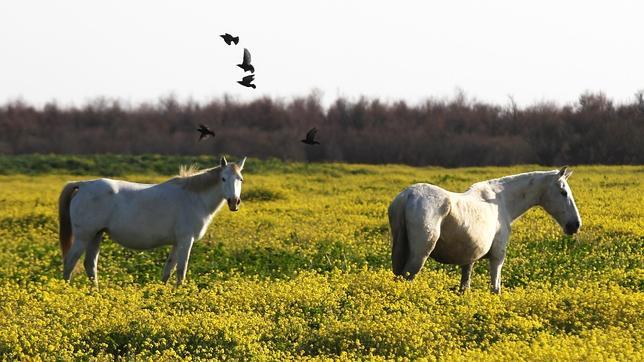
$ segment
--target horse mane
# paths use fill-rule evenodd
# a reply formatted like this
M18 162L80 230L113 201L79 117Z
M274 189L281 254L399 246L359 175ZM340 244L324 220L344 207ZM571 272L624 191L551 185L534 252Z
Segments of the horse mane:
M200 173L206 170L200 170L197 166L195 163L188 165L180 165L179 170L179 177L189 177L197 174Z
M211 188L217 185L221 182L221 172L223 171L223 167L219 166L205 169L198 169L195 164L189 165L181 165L179 171L179 175L165 182L168 183L173 184L187 190L198 192ZM241 174L241 170L237 164L231 163L230 165L235 173Z
M539 176L543 177L546 176L553 176L557 174L558 170L554 170L550 171L534 171L516 174L503 177L493 180L489 181L496 181L501 184L510 182L515 181L521 179L527 178L528 176L533 178Z
M516 181L518 180L525 179L529 177L533 178L537 176L541 176L556 175L557 171L553 170L554 171L534 171L521 173L488 180L483 182L486 182L496 184L503 184Z
M540 176L553 175L557 173L556 169L555 171L534 171L516 174L505 176L498 178L481 181L475 183L471 185L468 189L468 191L482 188L491 187L495 189L499 187L502 187L506 184L520 180L524 179L528 179L528 175L530 177Z
M178 175L165 182L167 183L176 185L184 189L198 192L215 186L221 182L220 174L223 169L220 165L212 168L200 169L194 164L187 166L181 164Z

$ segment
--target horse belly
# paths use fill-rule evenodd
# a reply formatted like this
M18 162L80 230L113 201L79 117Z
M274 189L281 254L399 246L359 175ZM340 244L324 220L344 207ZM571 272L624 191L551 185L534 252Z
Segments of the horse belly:
M441 234L430 256L430 257L441 263L463 265L470 264L480 259L487 254L492 245L496 231L496 224L491 222L484 222L480 220L466 224L458 222L452 217L448 216L443 221L441 228Z
M107 230L111 238L122 246L134 249L149 249L164 245L174 244L175 240L175 234L174 229L176 216L165 207L156 207L153 205L129 204L122 204L115 210L107 227Z
M110 238L122 246L133 249L144 250L155 248L161 246L174 244L174 237L166 233L146 233L135 230L131 230L120 228L108 229L107 231L110 236Z
M434 249L430 255L431 258L441 263L449 264L464 265L470 264L482 258L489 250L492 243L486 244L472 243L469 239L457 239L451 238L447 240L444 238L439 238Z

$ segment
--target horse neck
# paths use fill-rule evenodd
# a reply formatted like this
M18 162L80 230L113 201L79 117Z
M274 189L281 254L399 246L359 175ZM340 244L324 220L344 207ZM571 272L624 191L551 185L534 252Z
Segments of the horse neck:
M217 211L219 207L221 207L224 200L223 185L220 181L221 177L221 167L217 167L192 175L175 177L167 182L177 185L184 190L201 200L207 214L211 214Z
M218 184L214 186L197 192L197 193L202 200L209 215L215 212L221 207L224 200L223 190L221 184Z
M533 173L520 174L499 179L493 181L499 189L498 195L500 200L504 205L511 220L515 220L532 207L539 205L544 189L544 183L547 178L545 174L540 172L531 172Z

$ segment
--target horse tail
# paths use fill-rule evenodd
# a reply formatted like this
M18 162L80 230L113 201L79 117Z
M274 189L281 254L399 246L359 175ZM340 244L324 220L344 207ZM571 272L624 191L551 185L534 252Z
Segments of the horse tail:
M407 198L400 195L392 202L388 210L388 213L392 236L392 267L394 275L403 275L403 271L409 257L409 242L407 232L405 213L405 202Z
M80 183L78 182L69 182L64 187L59 197L59 234L60 242L63 258L64 258L71 246L73 237L72 232L70 210L70 204L72 199L79 187Z

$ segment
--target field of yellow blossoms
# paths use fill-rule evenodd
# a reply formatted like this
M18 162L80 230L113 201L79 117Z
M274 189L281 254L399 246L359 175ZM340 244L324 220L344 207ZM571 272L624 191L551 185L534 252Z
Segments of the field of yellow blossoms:
M159 182L176 173L180 164L194 162L205 168L217 164L214 157L114 156L0 156L0 359L127 359L338 360L523 360L644 360L644 166L578 166L569 181L583 220L582 230L573 237L564 236L554 221L541 210L532 210L515 223L503 272L503 293L499 296L489 292L486 260L476 264L470 292L458 295L459 268L429 261L413 283L396 280L390 269L390 240L386 212L388 204L399 191L415 182L430 182L460 192L474 182L520 172L549 168L534 166L444 169L385 165L306 164L249 159L245 167L241 210L235 214L224 209L214 220L204 238L192 250L186 285L177 289L159 282L168 247L146 252L128 250L107 239L103 242L99 262L100 291L95 290L79 267L71 284L63 283L57 220L57 196L66 181L108 176L142 182Z

